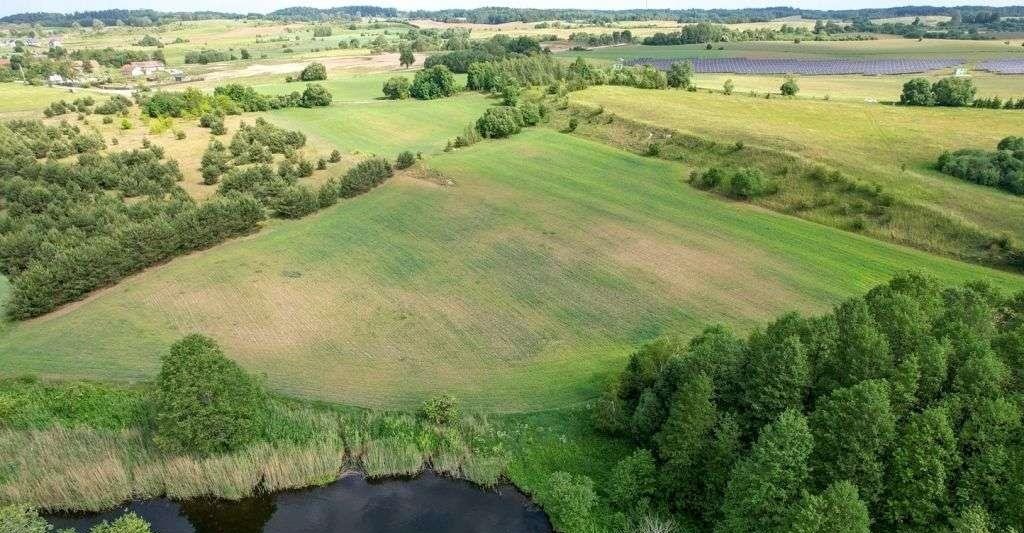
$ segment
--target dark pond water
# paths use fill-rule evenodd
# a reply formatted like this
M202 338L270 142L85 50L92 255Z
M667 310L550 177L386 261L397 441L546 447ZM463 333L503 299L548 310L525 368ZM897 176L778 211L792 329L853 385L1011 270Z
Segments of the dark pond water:
M552 530L545 514L513 486L503 485L494 490L483 490L467 482L444 478L429 471L411 480L368 481L358 475L349 475L327 486L258 496L240 501L206 500L171 501L166 499L132 502L108 513L73 516L47 516L48 520L58 528L72 528L85 533L90 527L104 520L112 520L129 511L133 511L151 523L155 533L375 533L379 532L456 533L485 532L548 533Z

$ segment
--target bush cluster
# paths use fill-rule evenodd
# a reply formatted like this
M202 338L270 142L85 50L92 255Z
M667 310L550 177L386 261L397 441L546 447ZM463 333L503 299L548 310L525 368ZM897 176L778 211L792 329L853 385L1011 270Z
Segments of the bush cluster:
M795 96L799 91L799 87L794 78L787 78L780 87L780 93L784 96Z
M187 64L204 64L227 61L235 59L230 53L221 51L207 49L205 50L185 52L184 61Z
M677 62L672 64L667 74L667 82L670 87L674 88L689 89L692 85L693 69L692 64L688 61L683 62Z
M999 142L994 152L974 149L964 149L941 154L937 162L937 167L940 171L971 182L1003 189L1017 195L1024 195L1024 138L1011 136L1003 139Z
M314 62L305 67L300 73L298 80L307 82L314 81L321 81L327 79L327 74L325 66L321 63Z
M523 114L518 108L510 106L489 107L478 120L475 127L482 137L487 138L504 138L519 133L525 125Z
M404 151L399 153L396 159L395 168L400 169L405 169L410 167L414 165L416 161L416 156L413 152L409 151Z
M972 105L977 90L971 78L955 77L948 77L939 80L932 84L925 78L914 78L904 84L900 99L900 103L904 105L923 106L938 106L959 107Z
M69 113L76 112L87 115L95 112L92 108L95 104L94 98L90 96L77 98L71 103L61 100L50 103L48 107L44 109L43 113L45 117L50 117L62 115Z
M110 115L119 114L126 111L132 104L131 100L126 97L120 95L110 96L108 100L96 106L94 110L95 114Z
M350 198L366 192L381 184L393 175L391 164L385 159L375 157L362 161L348 171L334 187L335 197Z
M398 100L408 99L411 95L409 78L402 76L396 76L387 80L383 86L383 93L387 99Z
M417 72L411 85L409 91L411 96L418 99L427 100L448 97L452 96L460 90L450 70L445 65L437 65L437 66L426 68Z
M767 194L770 190L770 182L759 169L751 167L732 170L726 170L719 167L711 167L703 172L693 172L690 179L691 184L697 188L706 190L724 187L724 191L733 198L746 200Z
M1012 530L1024 524L1024 448L1021 399L1024 387L1024 292L1010 297L983 283L950 288L919 274L905 273L857 298L846 300L825 316L807 318L791 312L741 338L722 326L712 326L687 342L666 338L638 349L598 402L595 421L603 430L635 441L638 450L615 467L609 492L615 507L623 511L647 509L675 515L705 531L859 531L880 530L944 531L969 518L983 524L982 531Z
M504 35L497 35L487 40L476 40L460 42L466 48L432 55L425 60L424 67L429 68L442 65L455 73L467 73L472 63L495 61L511 57L524 56L532 56L540 54L541 48L538 40L530 36L522 36L514 38Z
M262 95L250 87L239 84L231 84L216 87L212 96L207 95L195 88L189 88L182 92L158 91L140 98L140 105L144 113L151 117L193 117L237 115L243 112L255 112L292 107L314 107L330 105L333 96L321 84L308 84L303 92L295 91L288 94L273 96Z

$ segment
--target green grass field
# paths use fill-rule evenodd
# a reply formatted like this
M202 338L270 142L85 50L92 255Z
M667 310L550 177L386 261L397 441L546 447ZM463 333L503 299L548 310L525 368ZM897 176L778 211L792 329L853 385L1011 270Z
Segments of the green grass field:
M451 98L427 102L415 100L393 101L379 99L380 88L385 78L380 76L368 76L350 84L346 82L327 82L337 99L330 107L311 113L307 109L295 108L278 111L273 114L274 121L286 128L300 130L329 144L344 150L378 154L393 159L396 154L404 150L429 154L443 151L447 140L461 134L464 128L474 122L494 101L475 93L470 93ZM287 91L303 88L302 84L291 84L278 90ZM268 93L277 92L271 88Z
M942 151L969 147L992 149L1001 138L1024 132L1024 116L1015 111L956 108L915 108L848 102L780 98L754 98L741 94L727 95L673 91L651 91L640 93L635 89L619 87L596 87L571 95L574 102L603 106L606 113L712 138L729 144L738 141L796 154L810 161L829 164L858 179L878 184L901 197L995 233L1005 232L1024 240L1024 204L1020 198L990 187L977 186L937 172L931 168Z
M358 405L410 407L431 393L447 390L471 407L494 411L534 410L569 405L591 398L608 372L619 367L632 347L663 333L689 334L710 323L725 322L746 329L785 310L820 311L844 297L861 292L900 269L923 269L951 282L985 278L1006 289L1024 289L1024 278L939 258L743 205L724 202L681 184L682 168L676 164L638 157L589 141L539 128L507 141L491 142L431 158L428 165L456 182L450 188L409 177L398 177L380 189L297 222L275 222L259 234L169 262L41 319L8 326L0 341L0 366L9 372L131 380L151 377L161 354L174 339L193 331L207 332L248 368L267 374L271 386L282 392ZM321 111L306 111L311 121Z
M47 107L51 102L62 100L69 102L84 95L90 95L98 99L103 98L103 95L94 91L85 91L78 89L72 92L65 88L26 85L19 82L11 82L7 83L0 83L0 119L25 118L41 118L43 109Z
M870 76L853 75L835 76L799 76L795 78L800 88L799 96L822 99L827 98L834 100L891 102L898 101L904 83L913 78L924 77L933 83L941 78L951 76L953 71L946 70L912 75ZM697 87L721 91L725 80L733 80L735 93L777 93L786 76L772 75L702 74L694 75L694 81ZM971 71L970 75L978 89L978 97L998 96L1003 99L1024 97L1024 75L1001 75L980 71Z

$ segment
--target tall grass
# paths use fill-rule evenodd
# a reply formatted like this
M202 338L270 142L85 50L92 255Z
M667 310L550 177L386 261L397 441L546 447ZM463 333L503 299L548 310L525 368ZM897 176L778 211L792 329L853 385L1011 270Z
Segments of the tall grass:
M137 416L134 427L118 428L122 423L104 418L102 404L91 402L97 398L119 397L123 401L106 404L115 408L144 403L145 389L128 391L94 384L82 388L81 384L49 385L0 381L0 397L8 399L0 418L0 504L17 503L54 511L101 511L127 500L165 496L177 499L204 497L241 499L262 491L276 491L331 483L348 471L361 470L369 477L407 476L417 474L428 465L446 476L463 477L489 487L497 482L507 461L493 449L493 429L485 418L469 416L450 426L437 426L411 414L353 410L277 399L272 403L263 440L237 452L209 457L165 454L152 444L145 419ZM89 391L81 397L94 408L82 410L80 415L55 414L43 408L70 391Z

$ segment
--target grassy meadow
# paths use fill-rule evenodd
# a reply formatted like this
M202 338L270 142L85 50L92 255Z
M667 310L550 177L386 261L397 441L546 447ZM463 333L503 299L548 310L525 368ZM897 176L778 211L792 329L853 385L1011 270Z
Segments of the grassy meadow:
M66 88L27 85L17 82L0 83L0 120L6 120L20 118L41 118L43 109L47 107L51 102L62 100L69 102L84 95L90 95L98 99L104 96L95 91L76 89L73 93Z
M758 97L674 91L648 91L640 97L635 89L619 87L596 87L571 95L574 102L603 107L606 113L729 143L738 141L795 154L806 160L830 165L857 179L878 184L901 197L994 233L1005 233L1024 239L1024 205L1019 198L993 188L973 185L940 173L932 168L936 159L943 151L964 148L992 149L1001 138L1021 133L1021 116L1017 112L966 108L915 108L850 102Z
M1024 278L943 259L740 204L729 204L684 185L681 165L636 156L596 143L542 129L430 158L429 168L398 177L378 190L296 222L272 222L262 233L171 261L42 318L8 326L0 341L0 360L8 373L137 380L153 376L159 356L174 339L195 330L212 336L246 367L267 374L271 387L282 392L364 406L409 408L434 392L450 392L475 409L508 412L567 406L592 398L607 373L621 366L631 347L664 333L690 334L710 323L725 322L745 329L785 310L819 311L904 269L923 269L951 282L984 278L1008 290L1024 288ZM414 176L433 172L455 182L447 188Z

